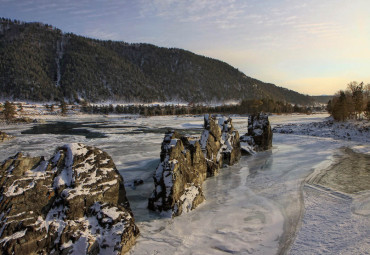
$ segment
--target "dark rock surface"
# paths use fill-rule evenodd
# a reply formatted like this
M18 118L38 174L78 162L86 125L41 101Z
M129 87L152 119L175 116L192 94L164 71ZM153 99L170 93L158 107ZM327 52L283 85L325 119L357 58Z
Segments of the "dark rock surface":
M12 139L15 137L9 135L4 132L0 131L0 142L4 142Z
M188 137L182 136L174 131L168 131L165 136L161 148L161 160L154 174L154 180L155 188L149 200L148 208L152 210L163 212L171 216L178 216L184 211L188 212L193 209L199 204L204 201L203 193L201 188L202 184L206 178L207 168L207 164L201 149L199 142Z
M247 154L252 154L256 151L262 151L270 149L272 146L272 139L273 135L270 123L268 119L268 115L263 113L258 113L260 114L250 115L248 119L248 133L242 136L240 139L242 143L242 153Z
M2 162L0 168L1 199L0 204L0 234L1 254L97 254L102 253L121 254L129 250L134 243L139 231L135 224L126 195L122 177L118 172L111 157L106 153L97 148L78 144L70 144L58 148L51 160L46 160L42 157L25 157L20 153Z
M200 140L200 144L203 151L207 160L207 176L213 176L218 174L220 168L224 165L232 165L239 161L241 155L240 150L240 146L239 133L233 127L231 118L220 117L212 116L206 114L204 118L204 129Z

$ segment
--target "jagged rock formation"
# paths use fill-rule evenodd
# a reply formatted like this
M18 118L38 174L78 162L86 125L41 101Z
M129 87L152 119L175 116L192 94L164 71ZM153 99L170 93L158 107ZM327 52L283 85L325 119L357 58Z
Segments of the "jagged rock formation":
M15 137L9 135L4 132L0 131L0 142L4 142L12 139Z
M250 115L248 119L248 133L239 138L242 142L242 153L247 154L253 154L257 151L262 151L270 149L272 146L272 139L273 135L270 123L268 119L268 115L263 113L258 113L260 114Z
M139 233L134 221L126 195L122 177L118 172L111 157L106 153L97 148L80 144L70 144L58 148L51 160L46 160L42 157L25 157L20 153L2 162L0 166L0 193L1 197L0 206L0 234L1 254L97 254L101 253L114 254L121 254L129 250Z
M204 118L204 130L201 137L200 142L201 147L204 152L205 156L207 160L207 176L212 176L217 175L220 168L224 165L233 165L239 160L241 155L240 151L240 147L239 134L233 127L231 118L226 119L225 117L217 117L206 114Z
M154 175L154 180L155 188L149 200L148 208L152 210L165 212L172 216L179 216L183 211L188 212L204 201L204 196L201 187L206 177L207 166L206 161L200 147L199 142L188 137L183 136L173 131L168 131L165 136L161 148L161 160Z
M184 212L188 212L204 201L204 196L201 188L203 183L207 176L212 176L218 173L219 168L226 164L231 165L238 161L240 157L240 144L238 131L234 130L231 119L227 119L223 117L217 118L213 116L205 115L205 129L202 134L200 141L181 135L174 131L167 132L162 143L161 150L161 160L154 175L154 180L155 188L149 200L148 208L157 211L166 212L172 216L177 216Z

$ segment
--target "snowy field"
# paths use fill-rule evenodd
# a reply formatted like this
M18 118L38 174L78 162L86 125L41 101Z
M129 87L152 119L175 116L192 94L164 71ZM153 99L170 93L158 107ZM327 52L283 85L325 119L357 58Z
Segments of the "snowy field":
M7 126L0 126L1 130L17 137L13 140L0 144L0 162L20 150L32 156L44 155L48 156L52 155L56 147L71 142L79 142L97 146L111 155L125 181L128 198L141 234L130 254L274 254L286 252L290 254L370 254L370 194L366 192L344 195L325 189L321 189L305 184L305 179L314 172L328 168L336 159L341 147L346 146L360 152L370 153L370 143L359 134L350 140L327 135L325 137L309 136L303 132L293 134L279 133L274 134L272 150L247 157L243 157L238 164L221 170L219 176L207 179L204 185L206 201L193 211L172 219L163 217L146 209L148 199L154 186L152 176L159 161L160 146L166 129L176 129L182 132L200 136L204 117L180 117L172 116L145 118L126 116L92 116L82 115L78 116L46 118L46 124L34 124ZM270 117L273 127L291 124L294 133L294 126L302 126L313 122L318 123L324 121L327 114L318 115L283 115ZM232 118L234 125L241 135L247 132L247 117L235 117ZM132 183L141 178L145 184L135 187Z

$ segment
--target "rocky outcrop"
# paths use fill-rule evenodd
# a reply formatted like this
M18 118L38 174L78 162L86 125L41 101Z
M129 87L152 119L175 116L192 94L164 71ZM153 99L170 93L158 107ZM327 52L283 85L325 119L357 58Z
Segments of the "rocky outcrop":
M250 115L248 119L248 133L242 136L240 139L242 143L242 154L252 154L256 151L262 151L270 149L272 146L272 139L273 135L268 117L268 115L263 113L258 113L260 114Z
M149 200L148 208L152 210L163 212L171 216L177 216L184 212L188 212L204 201L204 197L201 186L205 179L207 174L207 164L198 141L181 135L174 131L168 131L165 136L161 146L160 163L157 168L153 177L154 179L155 188Z
M9 135L4 132L0 131L0 143L3 142L13 139L14 137Z
M232 165L239 161L241 155L240 150L240 146L239 133L233 127L231 118L220 117L212 116L206 114L204 118L204 129L200 140L200 144L206 158L207 162L207 176L213 176L218 174L220 168L224 165Z
M202 190L202 184L207 176L214 176L223 165L231 165L238 161L240 157L240 149L239 134L233 127L231 119L227 119L223 117L217 118L213 116L205 115L204 129L200 141L194 138L183 136L174 131L167 132L162 143L161 150L161 160L154 174L154 181L155 187L153 193L149 199L148 208L156 211L165 212L171 216L177 216L184 212L188 212L204 201L204 196Z
M58 148L51 160L46 160L42 157L25 157L20 153L2 162L0 168L1 199L0 204L0 234L1 254L97 254L101 253L114 254L121 254L129 250L139 233L134 221L126 195L122 177L118 172L111 157L106 153L97 148L80 144L70 144Z

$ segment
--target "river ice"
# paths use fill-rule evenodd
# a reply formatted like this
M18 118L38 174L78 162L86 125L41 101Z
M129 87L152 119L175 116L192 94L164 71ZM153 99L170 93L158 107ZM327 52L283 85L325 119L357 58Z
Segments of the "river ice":
M49 134L43 131L35 134L20 134L36 124L31 124L24 126L2 126L1 130L15 136L14 140L0 144L0 162L20 150L32 156L42 155L51 156L57 147L67 143L80 142L96 146L110 154L124 179L128 198L141 234L130 254L273 254L286 252L290 254L337 254L341 252L348 254L368 254L370 249L369 236L370 222L368 193L351 195L348 199L334 197L327 192L303 185L304 179L315 170L324 169L332 163L333 156L340 147L346 146L370 153L370 145L359 142L335 140L329 137L313 137L300 135L274 134L272 150L247 157L243 157L238 164L221 170L220 175L206 180L204 187L206 201L195 210L172 219L147 210L147 200L154 188L152 176L159 162L160 146L167 128L200 135L204 116L190 117L181 117L171 116L146 118L114 116L84 116L63 117L61 120L79 124L69 131ZM271 125L291 123L305 123L322 121L327 115L318 115L270 116ZM232 122L241 135L247 132L247 117L234 116ZM54 129L58 127L60 119L48 119L47 123L55 125L46 128ZM82 130L101 133L105 136L84 136ZM144 185L136 186L132 183L138 179L144 180Z

